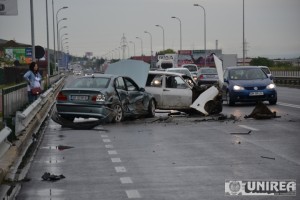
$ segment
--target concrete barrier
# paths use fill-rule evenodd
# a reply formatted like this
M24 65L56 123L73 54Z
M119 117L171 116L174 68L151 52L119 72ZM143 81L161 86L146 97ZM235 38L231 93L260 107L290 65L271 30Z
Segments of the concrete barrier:
M0 158L2 157L9 148L12 145L8 142L7 137L11 133L11 129L7 127L6 127L0 131Z

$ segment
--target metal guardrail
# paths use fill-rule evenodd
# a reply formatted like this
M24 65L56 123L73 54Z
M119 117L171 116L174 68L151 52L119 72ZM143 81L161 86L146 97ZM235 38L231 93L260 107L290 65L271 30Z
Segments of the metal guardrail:
M51 88L46 91L34 102L22 112L17 112L15 119L15 133L18 138L18 140L14 142L14 145L11 145L5 141L7 141L7 136L11 133L10 129L6 128L1 131L0 138L1 141L0 146L2 146L2 143L6 143L3 150L0 149L1 156L0 157L1 162L0 167L0 183L1 183L10 170L11 166L13 166L20 161L22 156L24 156L24 152L26 152L28 148L31 144L33 135L39 131L41 125L48 115L55 102L55 98L63 85L64 81L64 78L61 78L60 80L53 84ZM12 177L18 173L14 171L9 173Z
M17 85L1 89L0 91L0 95L2 98L0 99L2 107L0 107L0 112L2 112L2 117L3 119L8 118L15 114L17 110L19 110L27 104L28 104L27 85L26 83L22 83ZM54 75L56 76L51 76L49 80L50 84L50 86L56 82L61 78L61 75ZM44 86L44 81L42 81L42 86Z
M7 135L8 137L11 132L11 129L7 127L6 127L0 131L0 159L4 154L7 151L11 145L7 140Z

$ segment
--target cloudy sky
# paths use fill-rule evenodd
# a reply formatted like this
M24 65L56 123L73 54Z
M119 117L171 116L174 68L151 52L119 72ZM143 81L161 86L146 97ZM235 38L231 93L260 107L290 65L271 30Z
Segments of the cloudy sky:
M218 47L222 49L224 54L237 54L242 58L243 20L243 0L237 0L54 0L55 16L58 9L67 6L69 7L58 12L58 19L67 18L59 23L59 27L68 26L60 31L61 35L68 33L64 38L65 46L69 46L69 53L80 57L87 52L93 52L93 56L101 56L119 47L123 34L125 35L127 42L132 41L135 45L136 55L141 55L141 40L135 38L140 37L143 43L143 51L145 55L150 55L150 35L143 32L148 31L152 36L153 51L160 51L163 47L163 30L155 25L159 24L165 29L165 47L176 50L180 49L180 21L170 17L175 16L181 20L182 30L182 49L191 50L204 49L204 14L203 9L192 5L196 3L202 5L206 11L206 28L207 34L206 39L207 49L215 49L218 39ZM252 57L262 56L272 58L288 58L300 56L300 0L245 0L245 32L247 56ZM18 0L18 16L0 16L0 39L9 40L13 39L18 42L31 44L30 13L30 0ZM35 44L46 47L46 0L33 0L34 6ZM48 0L50 48L53 49L52 0ZM129 50L131 57L134 52L133 44L129 42Z

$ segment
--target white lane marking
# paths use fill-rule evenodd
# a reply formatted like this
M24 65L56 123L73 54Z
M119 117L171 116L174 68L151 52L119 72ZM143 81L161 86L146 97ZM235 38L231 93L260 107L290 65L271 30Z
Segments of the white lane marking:
M114 163L118 163L122 162L120 158L111 158L112 162Z
M108 143L112 141L109 139L103 139L103 142Z
M139 190L126 190L127 197L130 198L141 198L141 196L138 191Z
M277 102L278 105L289 107L296 108L298 108L299 110L300 106L300 105L290 104L281 102Z
M254 131L259 131L259 129L254 128L244 125L237 125L243 128L248 129Z
M117 166L119 167L115 167L116 172L121 173L127 172L126 168L123 166Z
M109 136L107 135L101 135L102 138L107 138Z
M120 180L122 184L132 184L133 182L131 178L129 177L121 177Z
M110 149L114 148L114 146L109 144L110 145L105 145L106 148Z
M110 155L114 155L118 154L116 150L109 150L108 153Z

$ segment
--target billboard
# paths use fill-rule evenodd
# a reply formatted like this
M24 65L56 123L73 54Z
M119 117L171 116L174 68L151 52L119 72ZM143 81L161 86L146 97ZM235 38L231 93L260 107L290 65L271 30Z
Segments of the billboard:
M18 15L17 2L17 0L0 0L0 15Z
M213 55L215 55L220 58L220 57L222 54L222 50L179 50L178 53L178 65L179 67L185 64L195 64L199 67L207 66L214 67L215 67L215 65Z
M17 48L6 48L4 49L5 57L10 60L13 61L18 60L20 64L29 64L31 62L32 58L32 48L30 47L19 47Z

